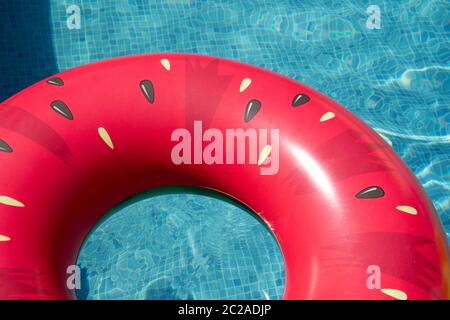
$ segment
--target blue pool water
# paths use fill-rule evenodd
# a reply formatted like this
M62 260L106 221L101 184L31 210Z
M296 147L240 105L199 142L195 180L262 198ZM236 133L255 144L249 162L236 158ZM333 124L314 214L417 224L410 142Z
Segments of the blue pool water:
M449 235L450 231L450 66L448 1L425 0L391 1L320 1L279 1L121 0L24 1L1 0L0 8L0 100L53 73L97 60L131 54L169 51L207 54L246 62L272 70L303 82L333 98L364 120L387 140L417 176L432 200ZM124 204L105 219L86 241L78 261L83 270L83 288L78 293L79 298L169 298L233 298L276 299L281 297L284 287L284 274L281 254L275 242L265 227L243 209L207 194L144 194ZM380 7L381 29L366 28L367 8L372 3ZM68 6L74 4L81 9L80 29L69 29L66 23Z
M87 276L78 294L78 298L107 299L276 299L282 297L284 286L284 270L282 258L276 241L257 219L246 209L227 199L209 191L172 188L164 191L158 190L141 194L114 209L104 223L100 223L98 227L86 242L78 260Z

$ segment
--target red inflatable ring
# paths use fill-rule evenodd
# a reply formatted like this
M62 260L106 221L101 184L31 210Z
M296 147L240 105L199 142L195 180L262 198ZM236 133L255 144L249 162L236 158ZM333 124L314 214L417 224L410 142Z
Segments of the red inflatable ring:
M39 82L5 101L0 108L0 299L63 299L76 297L66 284L68 266L74 264L84 238L102 215L123 200L145 190L165 186L197 186L215 190L233 197L253 210L268 224L278 241L284 258L286 273L285 299L444 299L449 297L449 257L447 240L433 206L409 169L380 137L360 120L335 102L302 84L268 71L248 65L211 57L181 54L158 54L120 58L75 68ZM244 135L244 143L235 136L234 145L227 135L229 129ZM183 133L192 133L192 141L184 141ZM247 147L248 154L239 156L241 146ZM252 141L258 143L257 150L251 146Z

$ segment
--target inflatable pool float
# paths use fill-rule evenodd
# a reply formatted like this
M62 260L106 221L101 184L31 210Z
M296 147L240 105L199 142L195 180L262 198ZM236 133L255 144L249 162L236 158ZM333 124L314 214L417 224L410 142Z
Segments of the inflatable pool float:
M63 299L76 297L66 284L68 266L75 264L80 246L91 229L103 214L122 201L142 191L165 186L195 186L215 190L236 199L258 214L274 233L283 254L286 273L285 299L448 299L449 256L447 241L434 208L410 170L378 135L348 111L330 99L298 82L253 66L212 57L181 54L157 54L121 58L95 63L69 70L35 84L3 102L0 109L0 299ZM244 133L244 144L236 137L234 145L227 135L232 128L236 135ZM248 155L238 156L241 146L248 146ZM252 136L258 142L257 150L251 146Z

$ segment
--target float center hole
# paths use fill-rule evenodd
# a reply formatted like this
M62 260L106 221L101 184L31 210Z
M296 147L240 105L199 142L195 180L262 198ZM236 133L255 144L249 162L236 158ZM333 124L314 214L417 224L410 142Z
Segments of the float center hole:
M85 241L79 254L77 263L82 269L81 289L77 291L77 298L82 299L281 299L284 291L285 277L283 259L278 244L270 231L258 218L242 205L216 192L196 189L169 188L169 189L142 193L126 201L110 211L97 225Z

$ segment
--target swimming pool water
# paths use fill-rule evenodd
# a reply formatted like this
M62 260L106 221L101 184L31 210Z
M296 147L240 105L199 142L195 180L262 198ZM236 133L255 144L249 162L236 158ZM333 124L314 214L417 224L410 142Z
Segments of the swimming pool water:
M100 223L98 227L85 243L78 260L83 272L82 290L78 291L78 298L103 299L277 299L282 297L284 286L284 269L282 257L275 239L248 210L210 191L172 188L164 192L158 190L141 194L127 201L114 209L104 223Z
M450 66L448 1L425 0L377 1L299 1L139 0L74 0L68 1L54 0L38 2L21 1L1 1L0 47L5 48L0 55L0 100L53 73L93 61L124 55L165 51L207 54L246 62L272 70L298 80L333 98L364 120L387 140L414 172L432 200L449 236L450 228ZM150 197L140 196L104 221L87 240L78 260L84 271L83 288L79 293L79 298L281 298L284 286L284 275L281 255L274 240L262 225L245 211L230 204L204 195L186 194L169 194ZM67 29L67 7L72 4L81 7L81 29ZM366 28L367 9L372 3L380 7L381 29Z

